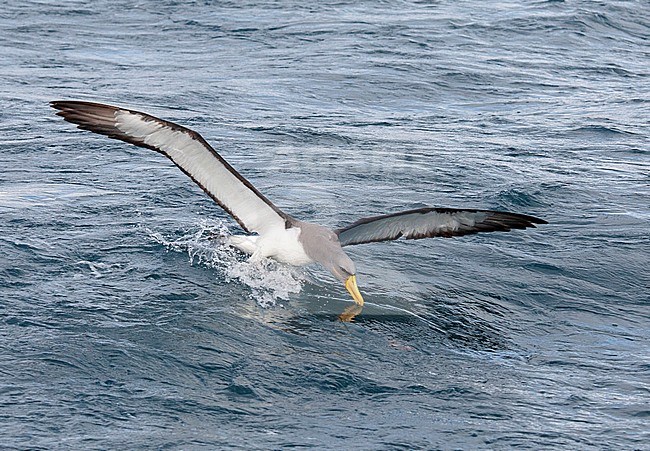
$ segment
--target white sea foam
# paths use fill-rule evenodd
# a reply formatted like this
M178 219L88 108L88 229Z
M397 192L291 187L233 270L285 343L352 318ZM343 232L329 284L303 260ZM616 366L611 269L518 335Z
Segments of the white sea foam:
M85 260L77 261L75 265L83 266L87 266L90 271L95 278L103 277L103 275L109 272L114 268L119 268L122 266L119 264L112 264L100 262L93 262Z
M152 230L146 227L141 227L153 240L176 252L184 252L188 254L190 263L208 266L217 270L219 275L228 282L237 281L249 287L251 291L251 297L262 307L276 306L277 300L287 300L291 294L300 292L306 276L300 269L280 264L267 258L257 262L250 262L247 256L227 244L227 237L231 235L227 227L222 221L216 220L202 219L199 223L187 228L181 237L173 238L167 237L161 232Z

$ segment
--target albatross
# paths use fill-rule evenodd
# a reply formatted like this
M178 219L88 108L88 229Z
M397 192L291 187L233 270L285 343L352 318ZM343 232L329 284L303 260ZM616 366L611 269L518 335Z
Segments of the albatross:
M348 320L358 313L364 301L357 284L355 264L342 248L347 246L401 239L419 239L437 237L452 237L478 233L524 229L548 222L529 215L491 210L427 207L360 219L344 227L334 230L317 224L299 220L280 209L261 193L195 131L145 113L110 105L83 101L54 101L49 104L58 110L57 114L80 128L153 150L166 156L234 219L248 235L236 235L228 238L232 245L250 256L253 261L264 258L271 258L286 264L301 266L318 263L328 270L343 283L359 309L346 316Z

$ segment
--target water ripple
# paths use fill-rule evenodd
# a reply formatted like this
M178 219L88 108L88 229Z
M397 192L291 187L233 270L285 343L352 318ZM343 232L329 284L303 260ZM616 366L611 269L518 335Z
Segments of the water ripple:
M648 8L640 2L615 1L453 2L401 1L364 2L116 2L83 0L72 3L22 0L4 3L0 19L0 164L0 362L0 403L3 446L9 449L282 449L290 447L328 449L644 449L648 441L648 314L649 196L647 62ZM196 129L251 182L293 216L337 227L362 217L428 205L513 210L542 217L550 223L531 231L349 247L367 305L351 324L337 318L351 302L342 285L319 267L299 271L269 262L257 266L223 244L223 237L242 232L202 191L159 154L74 129L53 115L47 101L68 98L104 101L142 110Z

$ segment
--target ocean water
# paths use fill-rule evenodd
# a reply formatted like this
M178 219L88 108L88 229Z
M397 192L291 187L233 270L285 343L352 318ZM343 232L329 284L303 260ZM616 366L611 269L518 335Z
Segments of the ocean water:
M8 1L0 9L0 430L3 449L533 449L650 449L650 56L650 6L647 1L321 1ZM550 222L534 230L349 247L368 306L351 324L337 317L352 302L343 287L321 268L294 269L271 262L255 265L222 244L221 235L241 233L235 223L162 155L79 130L54 115L47 102L59 99L93 100L142 110L197 130L246 177L281 208L299 218L337 227L359 218L426 205L498 209L532 214Z

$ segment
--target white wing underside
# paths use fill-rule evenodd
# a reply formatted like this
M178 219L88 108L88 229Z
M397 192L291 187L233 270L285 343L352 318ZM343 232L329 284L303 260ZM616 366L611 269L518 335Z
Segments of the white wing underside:
M60 110L59 115L83 128L160 152L171 160L221 206L248 232L256 232L262 235L278 229L283 229L290 217L276 207L235 170L196 132L146 114L102 104L69 101L71 102L52 102L52 106Z

